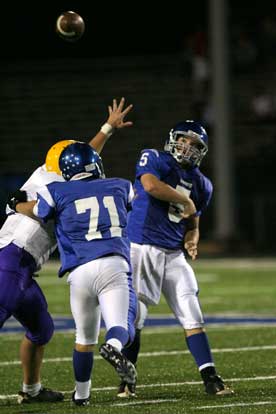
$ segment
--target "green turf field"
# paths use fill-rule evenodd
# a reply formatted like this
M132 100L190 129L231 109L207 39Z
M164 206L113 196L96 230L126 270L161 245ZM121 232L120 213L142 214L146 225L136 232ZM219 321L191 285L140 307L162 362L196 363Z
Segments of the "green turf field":
M74 336L72 332L56 333L46 349L42 374L44 385L58 389L65 392L65 401L57 404L18 406L15 397L21 385L21 370L18 359L19 346L22 334L1 334L0 353L0 414L27 413L91 413L98 414L113 413L128 414L132 413L151 414L204 413L221 414L276 413L276 325L227 325L206 326L218 371L235 390L235 395L231 397L210 397L205 394L194 362L187 350L183 334L180 327L145 328L142 335L142 345L138 368L137 398L132 400L119 400L116 396L118 380L112 368L96 353L93 375L93 387L90 407L85 408L72 406L70 398L74 384L71 359ZM204 314L209 315L270 316L276 318L276 262L254 261L202 261L194 264L200 287L200 300ZM44 269L38 280L46 295L51 313L55 315L70 315L67 284L65 280L57 280L55 266L51 265ZM163 299L159 306L150 309L150 314L171 314ZM104 339L102 333L99 343Z

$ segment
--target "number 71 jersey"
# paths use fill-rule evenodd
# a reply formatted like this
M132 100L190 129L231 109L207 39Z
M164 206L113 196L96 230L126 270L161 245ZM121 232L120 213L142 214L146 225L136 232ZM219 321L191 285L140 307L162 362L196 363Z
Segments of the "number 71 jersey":
M129 242L126 230L128 212L131 208L133 193L132 185L130 181L118 178L86 180L72 180L68 182L52 182L38 191L38 201L34 209L34 214L46 222L50 219L55 219L55 230L61 261L60 277L77 266L107 255L117 254L123 256L130 264L129 251Z

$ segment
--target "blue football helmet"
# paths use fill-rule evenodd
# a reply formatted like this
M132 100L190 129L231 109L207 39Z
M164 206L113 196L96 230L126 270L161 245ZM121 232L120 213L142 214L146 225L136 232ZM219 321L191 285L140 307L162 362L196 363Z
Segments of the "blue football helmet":
M170 130L168 139L166 141L164 148L165 151L170 153L176 160L179 163L184 166L188 165L188 166L192 167L199 166L202 160L208 151L208 136L206 131L201 124L195 121L191 120L187 120L178 123ZM189 138L193 141L194 145L189 144L184 142L178 141L180 137Z
M102 160L100 156L89 144L81 142L76 142L69 145L64 149L60 155L59 162L59 167L61 171L63 177L67 182L73 177L80 179L88 177L91 177L92 179L105 178Z

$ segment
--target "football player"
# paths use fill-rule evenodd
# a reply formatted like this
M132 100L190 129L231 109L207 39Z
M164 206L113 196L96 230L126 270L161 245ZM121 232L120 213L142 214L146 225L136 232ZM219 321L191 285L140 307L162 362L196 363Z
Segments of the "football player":
M40 374L45 344L51 339L54 329L53 321L47 309L47 302L39 286L33 277L56 247L56 241L51 223L45 225L38 221L20 214L15 213L8 207L9 214L0 232L0 329L7 319L12 315L19 321L26 330L26 334L22 341L20 348L20 355L23 371L23 385L18 397L18 403L45 402L59 401L63 399L63 394L41 386ZM60 154L66 146L75 141L69 140L63 140L52 146L48 152L45 164L37 169L19 191L15 192L10 198L11 207L15 199L23 201L36 199L36 192L39 187L54 181L64 181L58 163ZM123 97L119 103L114 99L112 105L108 107L109 115L107 121L90 143L99 153L114 130L133 125L130 121L125 122L124 118L131 109L131 104L124 109L125 101Z
M136 316L137 301L132 285L130 258L130 243L126 233L127 217L134 195L131 182L120 178L105 178L101 158L88 144L77 142L66 147L61 154L59 164L63 177L68 182L53 182L38 190L38 201L29 203L14 203L17 211L46 221L55 219L55 229L61 260L60 277L69 272L68 281L70 285L70 304L76 327L76 341L73 356L73 365L75 377L75 390L71 398L76 405L84 406L89 404L94 349L99 337L101 313L107 330L104 344L100 348L100 353L116 370L122 380L134 385L136 381L136 371L134 366L121 352L122 348L131 342L135 334L134 323Z
M157 305L162 292L174 314L184 329L187 345L198 367L207 393L215 395L229 395L233 392L223 381L216 371L207 336L204 330L204 322L198 298L198 284L193 270L185 257L185 250L193 261L197 256L197 248L199 240L199 221L202 213L208 205L211 198L213 188L210 180L198 169L208 150L208 137L206 131L201 124L192 120L187 120L177 124L170 130L163 152L152 149L143 150L137 164L136 171L136 178L134 186L136 195L128 223L128 232L131 242L131 258L134 284L139 300L139 319L136 325L136 336L131 346L123 351L126 357L136 365L140 346L140 333L147 315L149 305ZM135 396L135 385L122 381L117 392L119 397ZM183 218L183 196L187 196L194 202L196 213L187 218Z

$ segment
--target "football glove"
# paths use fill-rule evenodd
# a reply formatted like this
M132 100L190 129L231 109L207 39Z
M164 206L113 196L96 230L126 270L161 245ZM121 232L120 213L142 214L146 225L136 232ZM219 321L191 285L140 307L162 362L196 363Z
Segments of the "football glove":
M13 192L8 196L7 204L12 211L16 212L16 205L21 202L26 202L27 200L27 191L17 190Z

